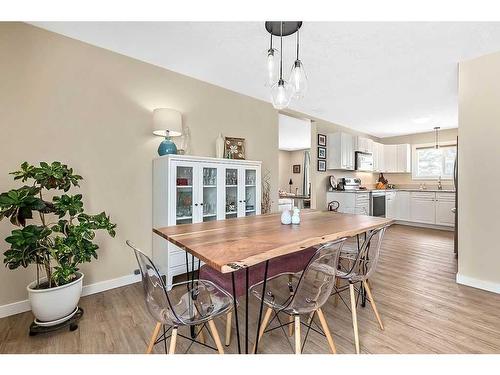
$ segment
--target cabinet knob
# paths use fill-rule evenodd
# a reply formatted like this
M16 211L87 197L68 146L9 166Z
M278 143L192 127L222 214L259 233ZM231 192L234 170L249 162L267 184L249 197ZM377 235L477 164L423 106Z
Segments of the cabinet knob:
M197 202L196 204L195 202L195 206L198 206Z
M203 203L200 203L200 206L203 206Z
M242 203L242 200L239 200L239 203Z

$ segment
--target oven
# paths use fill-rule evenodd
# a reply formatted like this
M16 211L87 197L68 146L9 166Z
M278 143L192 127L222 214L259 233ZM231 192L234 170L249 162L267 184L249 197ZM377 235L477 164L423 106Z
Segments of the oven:
M386 195L385 191L372 191L371 194L371 216L381 217L385 217L386 215Z

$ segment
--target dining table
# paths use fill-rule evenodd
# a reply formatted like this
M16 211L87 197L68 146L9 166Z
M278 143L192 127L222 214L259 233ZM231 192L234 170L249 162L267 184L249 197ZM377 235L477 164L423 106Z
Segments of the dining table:
M261 296L265 295L269 263L277 258L345 237L357 237L359 246L359 235L393 224L394 220L381 217L340 213L331 211L303 210L300 215L300 224L282 225L279 213L243 217L225 220L171 226L160 228L153 228L153 232L186 252L186 265L189 272L188 252L191 256L191 270L195 269L195 258L198 263L198 269L201 261L221 273L231 273L233 291L232 291L238 347L238 353L242 352L238 314L238 307L234 273L239 270L245 269L246 288L244 352L248 353L249 332L248 313L249 268L265 263ZM258 333L260 329L264 302L262 297L260 304L254 353L256 353L258 346ZM193 280L195 271L191 273Z

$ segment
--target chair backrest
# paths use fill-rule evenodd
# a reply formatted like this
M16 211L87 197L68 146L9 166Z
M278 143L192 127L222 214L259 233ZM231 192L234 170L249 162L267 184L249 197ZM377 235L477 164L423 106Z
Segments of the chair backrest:
M334 286L340 252L344 243L347 238L343 238L321 245L317 250L308 263L300 277L296 286L294 294L287 305L286 309L292 309L298 313L306 313L311 312L319 308L325 303L332 292Z
M382 242L387 226L371 231L367 236L355 258L348 272L347 277L353 281L362 281L367 279L375 270L378 262Z
M175 320L179 321L168 295L164 282L156 267L148 256L146 255L127 240L126 244L133 249L136 258L138 263L142 278L142 282L144 290L146 305L151 315L155 318L157 322L162 322L167 323Z

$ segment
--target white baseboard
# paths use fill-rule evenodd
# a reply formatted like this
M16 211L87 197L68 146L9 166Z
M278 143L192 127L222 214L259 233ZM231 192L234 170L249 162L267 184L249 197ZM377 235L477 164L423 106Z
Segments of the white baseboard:
M500 294L500 283L496 283L488 281L478 279L463 275L457 273L456 278L456 283L480 289Z
M132 274L133 275L128 275L83 286L82 296L85 296L127 285L137 282L141 280L141 276ZM31 308L28 299L0 306L0 318L6 317L31 310Z
M396 220L395 224L424 228L434 229L448 231L454 231L454 227L452 226L447 226L432 224L421 223L405 221L400 220Z

